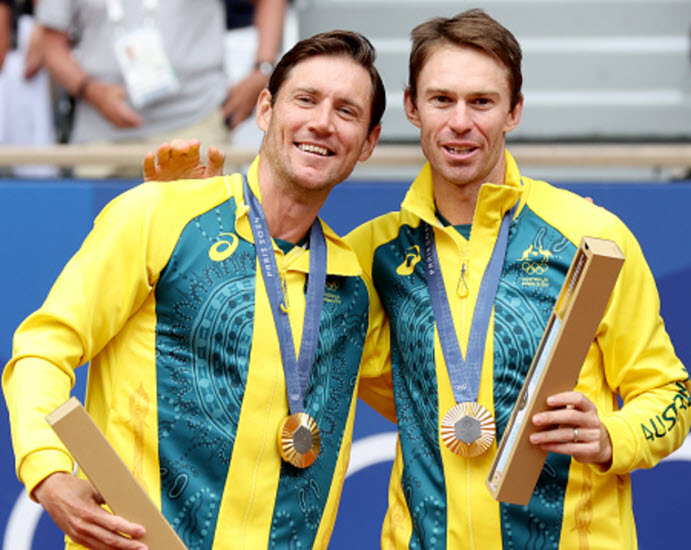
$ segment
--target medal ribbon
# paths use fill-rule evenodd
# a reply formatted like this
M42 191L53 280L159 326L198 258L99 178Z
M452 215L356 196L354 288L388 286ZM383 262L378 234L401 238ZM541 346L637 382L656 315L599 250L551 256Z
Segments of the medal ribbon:
M504 261L508 240L509 226L513 213L513 209L504 215L491 258L483 276L472 319L466 356L463 358L457 337L442 275L435 242L433 228L427 223L424 228L425 252L425 271L434 314L443 354L455 399L457 403L477 401L488 325L496 294Z
M323 296L325 288L327 258L326 243L319 220L315 219L310 229L309 246L310 260L302 338L299 356L297 360L284 294L271 239L262 207L244 177L244 194L249 207L249 217L255 244L256 251L269 299L279 341L291 415L304 411L304 399L316 354Z

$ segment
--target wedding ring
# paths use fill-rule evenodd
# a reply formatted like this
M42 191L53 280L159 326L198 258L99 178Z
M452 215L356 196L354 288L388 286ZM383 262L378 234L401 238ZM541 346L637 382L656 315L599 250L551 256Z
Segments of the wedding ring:
M573 428L573 442L576 443L578 442L578 428Z

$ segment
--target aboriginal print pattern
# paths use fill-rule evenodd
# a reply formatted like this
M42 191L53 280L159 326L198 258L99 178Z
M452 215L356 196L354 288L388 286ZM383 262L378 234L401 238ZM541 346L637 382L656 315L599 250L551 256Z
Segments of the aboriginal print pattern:
M328 276L326 283L328 297L324 301L320 324L318 349L305 400L305 411L316 420L321 436L321 450L316 460L309 468L299 469L283 461L268 546L277 550L287 548L310 548L317 533L330 491L331 483L340 452L349 409L351 405L368 324L369 294L364 282L360 278Z
M576 249L572 243L526 208L513 225L501 282L495 302L494 355L494 402L498 442L501 439L538 346ZM537 484L533 497L527 507L501 503L503 549L558 549L563 515L563 503L569 471L570 457L550 453Z
M190 550L211 549L219 507L237 428L247 374L253 327L255 259L253 246L233 235L234 205L230 201L193 219L184 229L167 266L163 271L156 293L157 333L156 345L157 359L159 438L162 511ZM228 241L230 234L239 245L221 260L216 253L219 240Z
M446 532L447 510L443 469L437 435L438 420L436 375L434 359L434 320L422 263L417 261L416 250L422 247L422 230L403 226L394 240L379 247L374 255L373 278L391 320L392 371L403 458L402 488L412 517L414 530L409 543L410 548L443 548L447 542L434 535ZM541 338L576 248L571 242L525 207L511 227L502 278L495 301L494 322L494 402L498 441L501 438ZM529 507L501 504L503 548L558 548L564 499L570 461L568 457L550 454Z
M391 322L392 372L399 433L404 457L401 484L414 525L409 548L445 548L446 541L441 534L446 533L445 483L443 477L443 467L438 439L438 408L436 374L434 358L434 319L422 262L419 261L419 252L422 248L423 236L421 228L402 226L396 240L379 247L374 255L373 278Z

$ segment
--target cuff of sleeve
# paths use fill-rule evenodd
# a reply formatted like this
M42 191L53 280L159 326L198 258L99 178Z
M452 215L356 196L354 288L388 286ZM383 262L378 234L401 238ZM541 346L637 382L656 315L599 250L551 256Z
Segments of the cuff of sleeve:
M612 461L608 468L596 465L592 465L593 469L598 473L605 475L610 474L626 474L631 471L634 457L637 456L637 440L634 432L627 422L616 413L612 413L603 419L603 423L608 431L610 437L612 448Z
M62 471L72 473L74 469L74 461L70 455L58 449L46 449L29 454L18 468L18 476L21 482L25 485L27 492L34 501L33 491L38 484L51 474Z

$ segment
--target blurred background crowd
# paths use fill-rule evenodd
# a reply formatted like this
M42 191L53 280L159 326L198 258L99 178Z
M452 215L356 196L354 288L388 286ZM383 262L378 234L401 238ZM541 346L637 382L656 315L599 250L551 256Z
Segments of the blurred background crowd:
M688 178L690 161L682 160L688 149L672 149L691 142L691 3L687 0L571 1L497 0L475 2L388 0L85 0L0 0L0 146L49 146L53 144L132 145L147 149L174 138L200 137L202 143L256 150L261 139L252 115L254 103L280 54L297 40L323 30L341 28L361 31L374 42L389 98L381 141L383 145L415 144L418 136L403 114L402 92L406 79L409 30L416 24L435 15L450 15L471 7L482 7L513 30L523 47L526 106L521 127L510 137L513 143L574 144L598 146L654 144L663 154L647 162L619 161L592 166L587 150L567 168L556 161L538 176L558 180L563 172L571 179L635 179L668 181ZM140 178L139 162L108 163L83 158L72 166L43 166L3 159L0 147L0 174L15 176L55 176ZM393 157L384 170L385 177L411 177L419 165L416 157L409 168ZM630 146L626 154L635 159L638 150Z
M173 138L199 138L207 143L258 146L261 137L250 119L258 96L283 48L284 41L295 41L286 24L287 0L202 0L194 3L178 0L119 0L96 2L89 0L0 0L0 97L4 106L0 113L0 145L46 146L56 143L127 144L155 145ZM88 165L74 167L73 174L79 177L140 177L138 166ZM45 176L58 175L54 167L25 166L12 168L13 175Z

